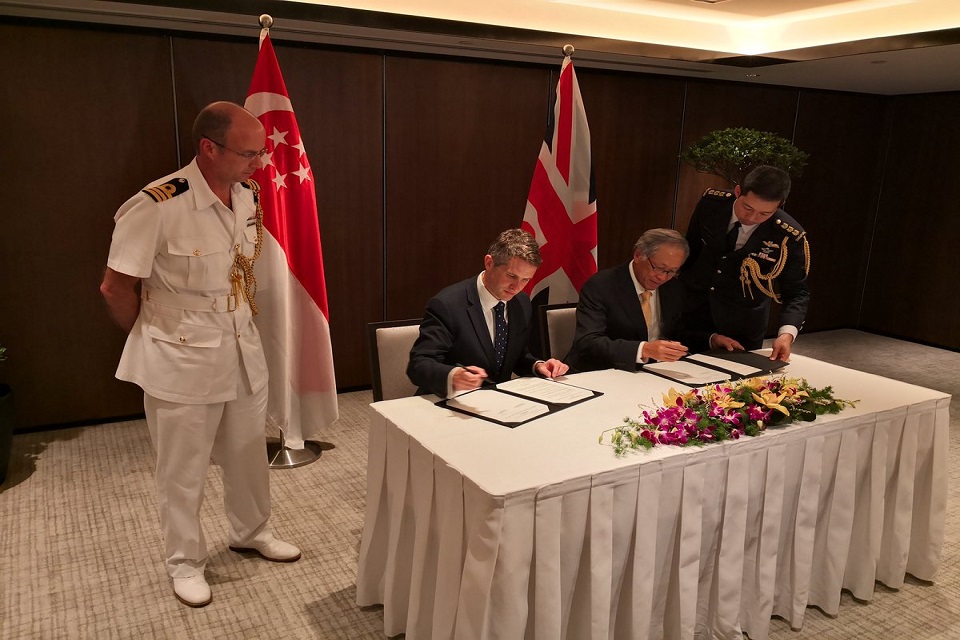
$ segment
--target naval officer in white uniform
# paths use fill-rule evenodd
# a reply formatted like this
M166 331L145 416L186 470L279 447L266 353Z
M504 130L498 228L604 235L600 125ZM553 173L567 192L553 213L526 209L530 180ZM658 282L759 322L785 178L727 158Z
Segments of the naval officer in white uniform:
M116 225L101 291L116 322L129 333L117 373L119 379L135 383L143 389L146 419L157 454L156 479L161 526L165 540L166 569L173 581L175 597L188 606L203 607L213 599L203 573L208 555L199 517L210 458L223 468L225 510L229 521L229 548L237 552L257 554L276 563L298 561L301 550L272 536L268 528L270 496L264 425L267 400L267 370L258 332L252 320L253 267L262 234L262 213L258 215L258 185L248 178L261 166L266 133L258 119L238 105L219 101L203 108L192 128L197 157L186 167L153 183L123 204L115 216Z

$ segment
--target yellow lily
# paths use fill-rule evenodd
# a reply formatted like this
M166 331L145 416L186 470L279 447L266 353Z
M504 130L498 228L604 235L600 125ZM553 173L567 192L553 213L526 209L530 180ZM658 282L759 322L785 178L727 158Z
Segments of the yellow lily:
M775 394L768 390L761 390L759 396L755 391L752 395L756 402L763 405L769 409L777 410L778 411L789 417L789 411L781 404L785 396L782 394Z

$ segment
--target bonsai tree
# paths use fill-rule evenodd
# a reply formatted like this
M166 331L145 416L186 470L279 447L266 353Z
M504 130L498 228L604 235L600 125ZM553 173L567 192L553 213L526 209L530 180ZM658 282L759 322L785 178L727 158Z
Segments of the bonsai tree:
M785 170L793 179L800 176L809 156L792 145L790 141L773 133L744 128L728 128L711 132L690 146L679 158L692 165L699 171L713 174L724 178L731 186L740 184L748 172L758 165L769 165Z

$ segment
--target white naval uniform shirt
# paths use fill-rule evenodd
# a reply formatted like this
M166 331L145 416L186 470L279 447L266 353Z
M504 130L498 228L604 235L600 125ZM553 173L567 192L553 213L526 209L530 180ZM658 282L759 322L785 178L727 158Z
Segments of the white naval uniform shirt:
M173 180L186 179L190 189L159 203L141 191L119 208L107 265L114 271L141 278L144 287L193 296L223 296L231 293L230 275L237 249L252 257L256 240L255 207L251 190L239 184L232 185L232 211L224 205L208 186L194 159L188 166L149 185L156 186ZM128 337L115 377L137 384L148 394L163 400L187 404L219 403L261 390L267 383L267 370L259 336L248 304L242 302L234 312L219 313L182 309L142 299L140 313Z

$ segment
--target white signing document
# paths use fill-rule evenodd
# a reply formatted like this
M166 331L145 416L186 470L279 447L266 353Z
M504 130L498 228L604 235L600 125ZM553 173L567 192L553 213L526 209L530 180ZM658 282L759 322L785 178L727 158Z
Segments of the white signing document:
M753 376L762 373L761 370L751 366L735 362L731 360L723 359L703 354L688 355L688 360L695 360L708 365L745 376Z
M593 396L593 391L550 380L534 377L522 377L498 384L496 389L541 401L556 404L570 404Z
M456 397L446 401L446 405L450 408L501 423L521 423L548 413L548 406L527 399L490 389L480 389Z
M642 370L651 372L689 386L701 385L728 380L730 376L729 372L719 371L701 366L689 361L677 361L675 362L658 362L643 365Z

